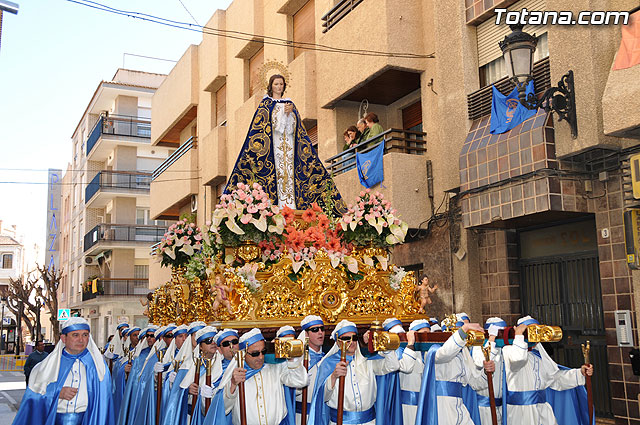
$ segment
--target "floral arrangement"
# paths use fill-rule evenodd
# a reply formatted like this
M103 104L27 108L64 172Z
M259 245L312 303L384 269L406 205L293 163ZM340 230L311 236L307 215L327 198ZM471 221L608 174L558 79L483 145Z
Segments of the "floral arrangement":
M232 193L223 195L212 216L210 231L216 235L216 243L231 247L236 246L245 241L251 241L258 243L265 239L265 232L281 234L284 229L285 219L280 213L280 209L277 205L273 205L268 195L257 182L250 186L240 182Z
M383 198L382 194L378 192L372 193L369 189L362 191L354 204L349 206L346 214L340 219L339 223L343 231L343 239L348 243L352 243L357 246L370 246L383 248L404 242L405 237L409 226L396 216L396 210L391 207L391 203Z
M187 280L192 281L197 278L203 280L209 277L212 273L215 267L215 258L213 246L203 242L201 251L195 253L190 258L186 265L186 269L184 275Z
M235 270L235 274L239 277L245 286L253 293L255 293L259 291L261 287L261 282L256 278L256 274L259 266L258 263L248 263L243 266ZM234 272L233 268L227 271Z
M407 274L404 268L395 266L392 267L392 273L389 278L389 283L392 289L396 290L396 291L400 289L401 283L404 278Z
M199 228L192 222L185 218L171 225L168 230L164 235L159 245L156 249L156 253L160 259L162 266L166 266L177 267L186 265L194 254L202 249L202 241L203 237Z

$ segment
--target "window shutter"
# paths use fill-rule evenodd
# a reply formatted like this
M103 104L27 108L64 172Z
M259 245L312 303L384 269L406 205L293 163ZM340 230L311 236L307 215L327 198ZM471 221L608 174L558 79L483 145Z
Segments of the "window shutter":
M422 112L421 101L419 101L403 109L402 110L402 115L403 129L406 130L414 127L422 123Z
M315 11L314 0L309 0L300 10L293 15L293 42L314 43L315 41ZM296 47L294 49L294 59L306 50Z
M226 83L215 93L216 121L216 125L219 125L226 121Z
M311 142L311 144L317 148L318 140L318 132L317 125L313 127L312 127L307 130L307 134Z
M250 86L249 97L253 96L256 92L261 90L260 84L261 84L259 76L260 67L264 64L264 49L260 47L260 49L249 61L250 82Z
M502 56L502 52L498 43L504 39L511 31L510 27L503 22L499 25L495 24L496 15L493 15L491 18L477 26L477 34L478 66L480 67ZM521 0L506 9L510 11L522 10L524 7L529 11L542 11L546 10L546 0ZM546 26L542 25L525 25L523 31L539 36L543 33L547 32Z

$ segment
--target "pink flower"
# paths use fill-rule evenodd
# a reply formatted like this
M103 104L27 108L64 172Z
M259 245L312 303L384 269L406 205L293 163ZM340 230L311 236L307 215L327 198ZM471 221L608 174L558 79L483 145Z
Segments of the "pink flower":
M257 183L253 183L253 188L259 190L261 190L261 186Z
M253 203L254 199L254 198L248 195L247 196L245 200L248 204L249 204Z
M247 212L251 214L258 212L258 207L256 205L252 204L247 207Z
M237 195L240 200L245 200L247 198L247 194L243 191L241 190L237 192Z
M188 235L192 235L193 231L192 230L188 230L187 233Z
M185 233L184 232L183 229L178 229L176 232L176 233L181 234Z
M252 217L250 214L244 214L241 218L241 220L240 220L243 224L247 224L251 221Z
M170 246L173 244L173 241L171 240L167 240L166 243L169 247Z
M195 235L194 239L197 241L198 241L202 240L202 236L200 234L196 234L198 235Z
M394 225L398 225L400 224L400 220L398 219L394 219L393 225L394 223Z
M207 226L211 226L212 222L210 221L206 221L205 224Z
M300 253L295 253L294 255L294 259L295 261L299 261L303 258L302 257Z
M348 224L352 222L352 217L348 215L344 215L346 216L343 216L343 221Z

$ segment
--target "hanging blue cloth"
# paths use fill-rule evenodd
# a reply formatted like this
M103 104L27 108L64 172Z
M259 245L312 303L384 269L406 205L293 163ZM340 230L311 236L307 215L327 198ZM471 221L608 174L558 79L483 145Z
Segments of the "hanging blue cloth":
M233 170L223 193L228 194L237 188L238 183L259 183L274 204L278 204L277 185L273 144L272 117L274 106L278 103L289 103L293 105L293 113L296 119L296 127L294 131L294 192L296 208L302 210L310 208L312 203L316 203L321 207L330 207L326 204L327 196L331 197L334 215L341 217L346 211L346 206L331 177L327 172L309 138L297 109L290 100L278 100L265 96L258 106L253 118L246 138L243 144Z
M384 179L384 170L383 159L385 144L384 140L370 151L363 153L356 153L356 159L359 181L363 187L370 188L383 181Z
M63 350L60 362L60 368L57 381L49 384L44 395L35 392L27 388L24 394L18 411L12 425L54 425L56 421L58 400L60 392L73 365L76 360L82 362L86 371L88 399L88 405L83 418L83 425L109 425L114 423L114 417L111 386L111 377L107 367L102 381L99 380L95 364L89 351L86 349L77 355L72 355Z
M228 415L225 414L224 399L223 397L224 393L224 388L218 388L218 389L213 398L209 409L203 421L203 425L231 425L233 424L231 411ZM228 366L232 364L233 360L222 359L222 373L213 385L216 389L220 384L222 379Z
M534 116L537 111L536 109L530 110L520 103L517 88L514 88L512 92L507 96L503 95L495 86L492 86L492 101L490 131L491 134L501 134L514 128L526 120ZM534 90L533 81L530 81L526 89L527 94L533 93Z
M170 389L168 399L163 410L163 416L161 419L161 425L187 425L189 412L188 397L189 395L188 390L179 386L188 372L188 369L179 369L173 384Z

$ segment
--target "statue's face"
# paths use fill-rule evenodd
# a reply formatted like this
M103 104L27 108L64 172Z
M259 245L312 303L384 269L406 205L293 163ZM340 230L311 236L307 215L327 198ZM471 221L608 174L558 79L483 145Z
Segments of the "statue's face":
M277 96L281 96L283 94L284 88L284 80L280 78L278 78L273 81L272 86L272 90L273 94Z

